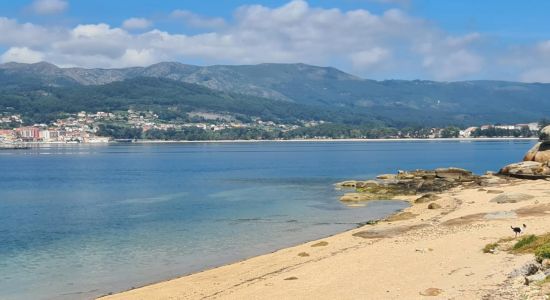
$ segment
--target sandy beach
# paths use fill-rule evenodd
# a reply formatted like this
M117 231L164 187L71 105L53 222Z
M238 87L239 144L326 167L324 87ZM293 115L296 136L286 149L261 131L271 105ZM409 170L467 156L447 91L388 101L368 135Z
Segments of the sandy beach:
M372 225L368 225L329 237L206 271L101 298L103 300L126 299L420 299L424 298L449 299L517 299L522 297L546 299L540 293L540 287L523 285L521 278L509 278L509 274L534 259L532 254L516 255L501 250L494 253L483 253L483 247L500 239L514 237L510 225L527 224L527 234L544 234L550 227L550 182L545 180L514 180L507 183L480 189L467 189L460 187L440 194L441 198L434 201L442 207L438 209L427 209L428 203L413 204L403 212ZM532 199L515 203L503 203L489 202L497 195L510 193L522 193L532 195ZM413 200L418 196L405 198Z

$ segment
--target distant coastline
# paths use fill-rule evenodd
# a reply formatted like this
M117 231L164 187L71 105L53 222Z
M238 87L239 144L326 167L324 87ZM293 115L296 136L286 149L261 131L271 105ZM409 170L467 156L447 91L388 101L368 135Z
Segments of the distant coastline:
M538 140L538 138L532 137L525 138L517 137L496 137L494 138L391 138L369 139L288 139L284 140L280 139L262 140L190 140L186 141L144 140L138 140L132 143L152 144L163 143L240 143L273 142L399 142L406 141L404 142L431 141L496 141L519 140Z
M231 140L137 140L125 142L117 141L87 143L61 142L24 142L20 144L29 145L82 145L80 144L91 145L120 144L174 144L197 143L260 143L264 142L268 143L285 142L293 143L298 142L306 142L310 143L319 142L408 142L455 141L459 142L482 141L535 141L539 139L535 137L492 137L490 138L395 138L363 139L343 138L345 139L271 139L259 140L253 139L245 140L241 139Z

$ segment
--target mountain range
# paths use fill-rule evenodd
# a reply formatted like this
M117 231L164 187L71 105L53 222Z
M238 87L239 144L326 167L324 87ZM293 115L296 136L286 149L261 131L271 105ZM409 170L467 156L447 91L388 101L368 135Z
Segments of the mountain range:
M33 64L11 63L0 64L0 107L19 107L23 104L43 106L54 98L70 107L75 101L96 103L100 106L102 100L109 101L115 98L125 105L133 105L132 101L143 102L142 95L152 98L169 95L170 103L158 102L156 106L184 104L187 110L205 110L221 112L241 113L245 115L257 114L260 110L264 115L280 106L286 109L274 112L274 116L279 117L299 111L300 118L327 118L331 121L346 122L346 116L350 116L350 122L376 122L396 126L420 125L425 126L450 125L478 125L484 123L517 123L535 121L550 115L550 84L482 80L478 81L443 82L420 80L389 80L379 81L360 78L331 67L321 67L303 64L280 64L195 66L174 62L166 62L144 67L109 69L60 68L50 63L43 62ZM194 90L195 97L209 95L204 107L196 99L190 107L188 90ZM211 101L224 103L228 105L212 105ZM261 106L256 109L246 109L251 105ZM131 97L126 89L132 89ZM32 101L21 99L32 97ZM48 111L56 114L56 109Z

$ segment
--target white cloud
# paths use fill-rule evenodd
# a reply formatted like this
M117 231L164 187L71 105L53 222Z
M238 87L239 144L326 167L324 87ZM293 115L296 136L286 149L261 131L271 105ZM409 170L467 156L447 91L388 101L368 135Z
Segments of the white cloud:
M0 44L7 47L16 46L34 46L38 47L43 46L47 47L53 40L66 38L67 29L48 28L30 23L18 23L17 20L0 17Z
M12 47L7 50L4 54L0 56L0 61L4 63L9 62L32 63L40 62L44 60L44 55L40 52L32 50L26 47Z
M345 11L338 9L328 9L310 6L305 0L295 0L278 7L272 8L261 5L249 5L238 8L230 20L200 16L192 12L180 10L172 12L171 16L191 26L204 29L202 33L188 34L161 31L157 29L135 32L127 29L145 29L151 23L146 19L129 19L119 28L104 24L81 24L71 28L41 26L29 23L20 23L13 19L0 18L0 47L25 49L39 53L43 59L59 65L93 67L121 67L142 65L171 60L189 62L200 61L206 64L241 64L271 62L300 62L312 64L330 65L347 70L355 70L365 77L411 77L449 80L469 78L480 73L490 59L480 48L484 38L480 33L473 32L457 36L448 34L429 21L414 17L399 9L390 9L378 14L362 9ZM550 53L550 41L547 48L544 44L539 45L539 53Z
M422 65L432 78L439 80L450 80L467 77L471 75L479 73L485 63L485 59L480 55L474 52L469 46L481 39L480 33L470 33L462 36L446 36L443 40L433 39L427 40L417 44L413 50L422 55Z
M37 14L45 15L50 14L56 14L64 12L68 7L68 2L65 0L36 0L30 5L31 10Z
M186 10L182 10L178 9L173 11L170 15L173 19L177 19L181 20L189 26L196 28L213 29L221 28L226 25L226 21L222 18L212 18L201 16L190 11Z
M478 73L481 69L484 62L481 57L466 50L461 49L456 51L437 56L426 56L423 61L423 65L429 69L435 77L435 79L442 80L449 80L459 78L463 76Z
M131 18L124 21L122 27L129 30L138 29L146 29L152 26L153 25L151 21L147 19L143 18Z
M350 56L352 63L355 68L362 69L370 67L377 64L381 63L390 57L390 52L386 49L378 47L375 47L371 49L353 53Z
M518 47L515 47L502 59L506 67L514 70L520 74L519 79L526 82L550 82L550 40L544 40L534 45L530 45Z

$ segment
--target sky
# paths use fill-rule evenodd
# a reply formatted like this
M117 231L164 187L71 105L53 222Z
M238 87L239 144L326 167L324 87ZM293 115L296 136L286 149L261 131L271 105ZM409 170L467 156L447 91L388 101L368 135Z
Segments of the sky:
M47 61L63 67L110 68L145 66L164 61L172 61L200 65L226 64L301 63L334 67L365 78L380 79L418 79L446 81L491 79L530 82L550 82L550 19L546 16L550 8L550 1L542 0L465 0L459 1L433 0L218 0L13 0L0 2L0 62L20 62L29 63Z

